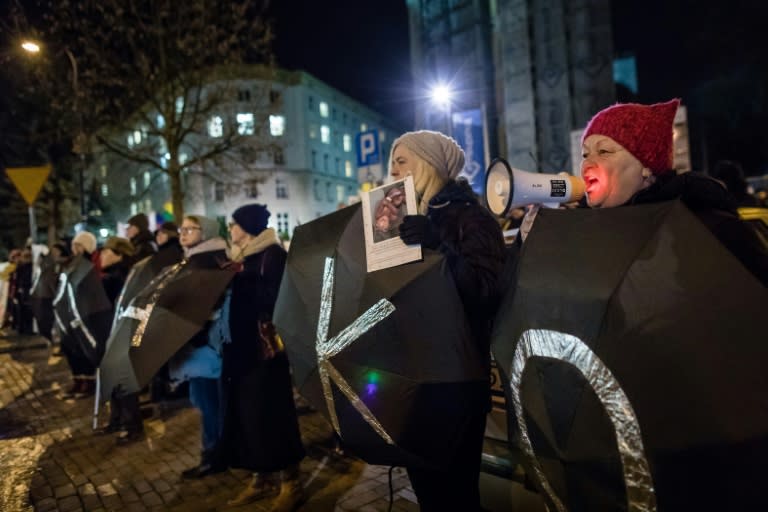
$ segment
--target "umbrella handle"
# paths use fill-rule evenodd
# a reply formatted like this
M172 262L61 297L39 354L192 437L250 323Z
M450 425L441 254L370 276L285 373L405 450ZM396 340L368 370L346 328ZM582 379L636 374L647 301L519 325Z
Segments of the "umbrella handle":
M100 383L100 368L97 368L96 373L96 382L94 400L94 405L92 423L92 429L95 430L97 429L98 421L101 381Z

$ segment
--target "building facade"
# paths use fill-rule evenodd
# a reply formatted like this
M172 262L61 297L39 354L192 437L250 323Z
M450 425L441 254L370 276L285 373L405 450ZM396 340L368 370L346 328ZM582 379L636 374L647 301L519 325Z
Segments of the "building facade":
M592 115L615 101L615 87L613 79L613 51L609 0L406 0L409 16L413 76L417 87L427 88L437 83L447 83L454 92L451 110L483 109L490 157L502 156L517 168L547 172L571 170L571 131L583 128ZM445 130L446 114L425 101L416 107L416 125Z
M189 169L182 175L185 192L184 213L200 214L225 221L237 207L254 202L266 204L272 214L269 224L285 238L290 237L296 226L331 212L354 201L359 192L355 139L357 133L373 129L378 130L381 152L386 155L398 131L379 114L307 73L300 71L279 71L266 78L256 69L243 71L243 77L230 81L231 100L209 115L204 133L193 137L181 151L179 160L183 162L192 157L195 146L223 136L228 128L236 130L239 141L236 147ZM93 186L92 196L101 203L110 205L106 226L110 228L139 212L149 213L154 224L171 215L169 178L165 173L104 153L90 170ZM131 145L146 143L147 134L138 126L135 131L124 135Z

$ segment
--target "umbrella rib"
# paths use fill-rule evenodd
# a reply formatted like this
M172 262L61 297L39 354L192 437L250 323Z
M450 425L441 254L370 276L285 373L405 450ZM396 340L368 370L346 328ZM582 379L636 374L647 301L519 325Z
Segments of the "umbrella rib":
M159 275L156 279L158 283L151 297L143 311L143 316L132 337L131 342L131 347L140 347L142 343L145 330L155 305L160 294L165 287L170 281L187 262L184 260L167 269ZM150 286L156 281L154 279Z
M85 336L90 345L95 348L97 346L97 342L83 321L80 314L75 301L74 292L72 288L71 283L67 283L67 292L71 309L75 319L71 324L72 327L79 327Z

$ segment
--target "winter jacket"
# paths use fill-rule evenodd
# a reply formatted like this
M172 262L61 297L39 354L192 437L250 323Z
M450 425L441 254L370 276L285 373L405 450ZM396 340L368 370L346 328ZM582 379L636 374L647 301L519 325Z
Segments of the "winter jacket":
M148 231L141 231L132 238L130 240L134 248L134 254L132 257L132 263L136 263L149 256L151 256L157 252L157 248L152 233Z
M763 245L750 226L739 219L736 209L736 202L721 183L704 175L692 172L677 175L672 171L658 176L656 181L651 187L639 192L628 201L627 205L651 203L679 199L688 207L717 238L764 286L768 286L768 248Z
M500 226L490 213L480 205L469 184L464 179L449 182L429 202L427 216L438 233L441 241L438 250L445 255L446 261L456 285L478 345L484 354L489 354L489 339L491 326L500 298L500 276L505 264L505 246Z

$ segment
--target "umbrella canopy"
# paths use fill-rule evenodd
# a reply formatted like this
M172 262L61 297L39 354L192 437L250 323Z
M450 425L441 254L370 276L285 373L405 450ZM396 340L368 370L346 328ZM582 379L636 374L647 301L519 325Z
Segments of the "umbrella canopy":
M528 455L528 468L553 510L657 510L744 509L755 500L767 501L759 483L768 471L768 372L768 349L763 320L768 292L682 203L678 201L605 210L542 210L522 249L514 286L502 302L492 337L494 355L509 376L514 430L510 435Z
M441 466L449 464L453 453L452 441L461 435L469 410L476 410L478 400L488 399L488 376L483 357L475 347L457 290L441 255L426 251L424 260L367 274L362 213L357 204L298 227L294 233L274 315L275 323L289 353L299 391L328 418L349 449L367 461L376 464Z
M99 364L108 337L113 314L112 305L105 292L98 271L92 263L82 256L77 256L70 267L59 275L59 285L54 302L54 311L57 323L62 331L67 334L62 341L73 343L72 349L80 351L95 365Z
M206 325L233 276L235 271L224 269L195 267L183 261L165 269L131 299L130 303L124 307L115 323L110 339L110 349L102 364L102 399L108 399L115 387L124 393L139 391L177 351Z

